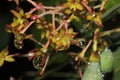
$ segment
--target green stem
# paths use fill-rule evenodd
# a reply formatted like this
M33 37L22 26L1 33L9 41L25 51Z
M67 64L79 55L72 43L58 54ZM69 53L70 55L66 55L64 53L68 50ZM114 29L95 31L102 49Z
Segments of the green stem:
M120 28L115 28L117 29L114 29L106 31L101 32L100 35L101 37L105 36L110 35L113 33L118 32L120 32Z

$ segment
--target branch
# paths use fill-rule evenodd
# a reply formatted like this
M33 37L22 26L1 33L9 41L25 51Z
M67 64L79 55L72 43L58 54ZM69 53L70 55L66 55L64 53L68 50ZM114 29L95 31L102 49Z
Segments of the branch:
M48 53L46 61L44 66L40 72L40 76L43 75L47 65L50 57L50 53L49 55Z
M26 33L25 32L35 21L31 21L22 31L19 32L22 34Z
M100 35L102 37L107 35L111 35L111 34L116 32L120 32L120 28L115 28L117 29L113 29L108 31L101 32Z

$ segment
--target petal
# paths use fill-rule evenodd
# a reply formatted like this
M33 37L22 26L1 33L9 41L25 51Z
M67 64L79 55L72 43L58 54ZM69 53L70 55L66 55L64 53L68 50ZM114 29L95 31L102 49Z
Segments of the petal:
M46 32L46 38L49 38L50 34L50 31L48 29Z
M83 6L81 4L77 4L76 7L77 9L82 10L83 10Z
M12 62L16 61L15 60L15 59L9 56L6 56L5 59L5 61Z
M21 31L24 27L24 25L22 24L18 26L17 31Z
M56 41L56 37L53 37L52 39L52 43L56 43L57 39Z
M61 43L64 47L67 46L67 41L66 43L65 37L62 37L60 40Z
M26 16L26 18L29 18L33 15L31 14L25 14Z
M80 20L80 18L74 15L74 19L79 22Z
M72 4L70 5L70 9L73 9L73 11L76 11L76 5Z
M87 15L86 19L89 20L93 20L93 16L91 15Z
M10 11L14 16L19 17L20 16L19 13L14 10L10 10Z
M4 63L4 59L2 58L0 58L0 68Z
M24 20L25 19L19 18L18 17L17 21L19 24L23 24Z
M3 57L6 57L8 54L8 52L5 48L1 53L2 58Z
M102 23L101 16L97 15L94 19L94 21L98 24L96 25L102 26Z
M20 8L19 13L22 17L24 14L24 10Z
M45 31L41 31L41 37L40 35L41 40L44 39L45 35Z
M72 34L73 33L73 29L71 28L69 28L68 31L69 34Z
M18 24L18 22L16 21L12 22L11 25L12 27L16 27Z
M68 23L72 21L74 18L74 14L72 14L67 21Z

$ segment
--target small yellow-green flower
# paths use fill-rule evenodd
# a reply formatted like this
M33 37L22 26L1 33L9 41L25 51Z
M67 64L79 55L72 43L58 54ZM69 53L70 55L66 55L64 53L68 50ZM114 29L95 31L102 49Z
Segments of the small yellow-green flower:
M80 0L67 0L68 2L64 5L68 7L69 5L70 7L70 9L74 11L76 11L78 9L79 10L83 10L83 6L81 5Z
M68 49L71 43L71 40L75 37L76 33L72 31L74 30L71 28L69 30L68 28L68 33L66 34L65 30L62 30L54 35L52 39L51 38L52 43L52 47L56 49L56 51L59 51Z
M16 10L11 10L11 12L15 17L13 20L12 24L10 25L13 27L17 26L18 25L23 23L24 22L23 15L24 17L24 13L23 9L20 9L19 12L14 11Z
M98 26L102 26L102 22L101 15L102 17L101 13L95 13L93 14L88 14L86 17L87 20L94 21Z
M25 24L26 18L30 18L30 16L31 15L27 14L28 15L24 14L24 10L20 8L18 12L14 10L9 11L16 17L13 18L13 22L11 23L11 27L17 30L18 31L19 31L25 27Z
M15 59L8 55L8 51L5 49L1 51L0 54L0 68L4 63L4 61L13 62L15 61Z
M73 14L68 18L67 23L68 21L68 23L72 21L73 20L75 20L79 22L80 20L81 19Z

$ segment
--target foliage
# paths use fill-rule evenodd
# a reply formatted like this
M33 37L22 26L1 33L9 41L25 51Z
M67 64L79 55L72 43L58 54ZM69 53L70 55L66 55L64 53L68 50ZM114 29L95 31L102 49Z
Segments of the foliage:
M120 66L118 62L119 60L119 36L118 38L120 30L119 25L119 18L115 18L115 16L119 16L120 10L119 0L114 1L112 0L56 0L45 0L47 1L41 0L8 0L7 3L9 4L11 3L15 5L9 9L12 16L5 19L12 20L7 23L3 24L1 19L0 24L4 25L6 32L1 31L0 34L1 41L0 42L4 42L3 45L6 46L5 49L1 48L0 57L0 68L4 67L4 61L12 62L16 62L18 58L27 58L27 61L32 63L36 70L33 70L33 73L26 73L23 75L29 77L35 80L47 79L47 77L55 79L59 78L63 80L73 80L71 79L80 80L106 80L107 76L112 76L107 73L113 73L111 80L118 80L119 78L120 69L119 68ZM4 41L3 35L1 38L2 33L8 34L12 34L15 38L12 38L15 49L11 53L11 45L7 44L9 40ZM31 41L28 45L32 45L34 48L26 50L23 54L21 51L25 49L23 48L29 47L25 45L25 41ZM23 7L22 4L27 3L28 7ZM114 19L114 25L110 24ZM10 80L12 80L13 77L10 77ZM111 40L107 40L108 37ZM115 43L109 43L115 41ZM118 49L115 49L116 45ZM72 66L69 69L68 66ZM35 76L30 76L33 74Z

